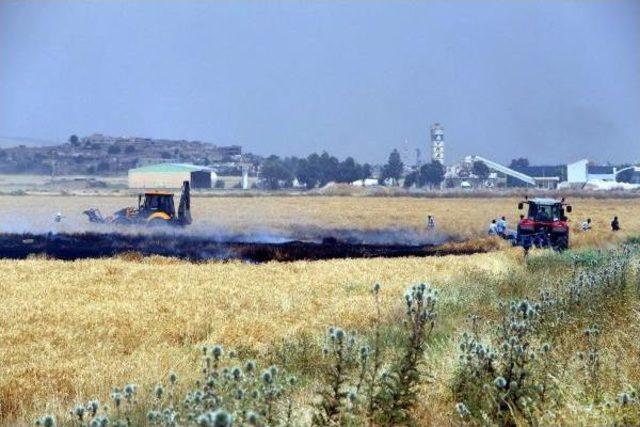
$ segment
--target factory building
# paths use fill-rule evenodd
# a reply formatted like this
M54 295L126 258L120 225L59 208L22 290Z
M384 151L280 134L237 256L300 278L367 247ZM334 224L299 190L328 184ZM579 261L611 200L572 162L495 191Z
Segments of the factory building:
M129 188L135 188L144 189L155 188L180 189L184 181L189 181L192 189L202 189L211 188L213 183L217 178L216 174L210 169L206 167L189 164L163 163L132 169L128 171L128 182Z
M572 184L583 183L594 181L616 181L617 169L612 166L599 166L590 164L586 158L567 165L567 182Z
M530 177L535 181L535 186L544 189L555 189L562 182L566 180L567 168L562 165L544 165L542 166L517 166L512 169ZM524 186L525 183L511 176L507 176L506 186L511 187L517 187Z

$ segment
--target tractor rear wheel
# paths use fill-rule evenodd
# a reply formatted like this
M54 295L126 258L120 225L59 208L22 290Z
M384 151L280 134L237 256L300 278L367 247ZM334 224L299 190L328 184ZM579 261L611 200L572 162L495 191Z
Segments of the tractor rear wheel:
M553 249L558 252L561 252L568 249L568 236L565 235L556 237L553 245Z

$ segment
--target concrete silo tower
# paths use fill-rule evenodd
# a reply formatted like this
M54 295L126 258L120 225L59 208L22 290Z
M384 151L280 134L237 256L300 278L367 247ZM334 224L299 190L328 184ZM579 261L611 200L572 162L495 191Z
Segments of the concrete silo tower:
M436 160L443 164L444 164L444 128L438 123L434 123L431 127L431 146L432 160Z

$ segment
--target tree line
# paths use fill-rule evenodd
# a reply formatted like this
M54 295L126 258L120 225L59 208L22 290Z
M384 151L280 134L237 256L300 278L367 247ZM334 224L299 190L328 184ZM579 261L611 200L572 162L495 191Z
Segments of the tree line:
M288 188L293 186L294 180L309 189L319 186L323 186L330 182L348 183L369 178L373 175L372 167L369 163L359 164L351 156L341 161L326 152L320 154L314 153L305 158L291 157L281 158L275 155L271 155L264 160L260 169L260 176L268 189Z
M342 161L326 152L321 154L313 153L305 158L291 157L281 158L275 155L268 156L261 164L260 175L265 187L269 189L288 188L292 187L295 181L309 189L323 186L330 182L343 183L352 183L356 181L371 178L373 174L373 167L367 163L359 164L353 157L348 157ZM433 161L406 175L404 183L405 187L439 186L444 179L445 168L440 162ZM390 185L399 185L401 179L405 174L405 166L398 151L394 149L390 154L387 163L381 166L378 182Z

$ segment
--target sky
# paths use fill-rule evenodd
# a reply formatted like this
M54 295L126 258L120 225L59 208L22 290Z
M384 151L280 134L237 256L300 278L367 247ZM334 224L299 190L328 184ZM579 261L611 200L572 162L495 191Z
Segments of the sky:
M472 153L502 162L524 155L534 163L558 164L582 158L605 162L640 161L640 1L449 1L212 2L99 1L43 2L0 0L0 136L64 142L70 134L86 135L94 133L208 141L219 145L238 144L254 154L304 155L325 150L337 156L381 163L395 147L413 161L416 147L429 160L429 127L439 121L445 128L445 163L450 163Z

